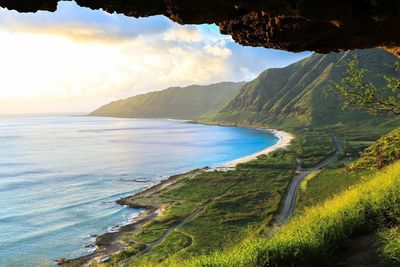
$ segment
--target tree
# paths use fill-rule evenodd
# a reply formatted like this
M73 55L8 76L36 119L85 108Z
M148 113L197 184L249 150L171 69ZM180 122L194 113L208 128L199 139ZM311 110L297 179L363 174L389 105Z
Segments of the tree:
M400 75L396 76L383 75L386 82L386 86L378 88L370 82L367 82L365 77L368 70L364 68L359 67L357 59L355 57L353 60L349 61L346 72L347 76L338 83L333 82L327 92L336 92L344 104L344 108L350 108L362 110L366 110L371 113L391 113L396 115L400 115ZM394 68L400 74L400 61L395 63Z

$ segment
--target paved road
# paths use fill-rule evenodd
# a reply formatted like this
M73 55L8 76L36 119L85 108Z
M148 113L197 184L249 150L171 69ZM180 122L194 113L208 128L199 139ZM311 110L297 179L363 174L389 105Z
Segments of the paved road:
M289 189L280 212L275 219L277 224L284 224L292 215L294 211L296 203L296 198L299 187L304 178L312 172L317 170L327 165L332 162L337 160L339 155L342 151L341 147L338 141L336 136L332 133L330 133L334 144L336 149L336 153L326 158L322 161L312 168L306 169L301 169L301 160L297 159L296 169L295 174L292 179L290 186L289 184Z

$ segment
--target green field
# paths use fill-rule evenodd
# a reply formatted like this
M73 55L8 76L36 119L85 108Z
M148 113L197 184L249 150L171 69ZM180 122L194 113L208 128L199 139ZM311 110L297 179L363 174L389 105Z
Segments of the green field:
M273 127L289 131L296 137L288 148L239 166L236 170L224 172L197 171L183 176L170 185L155 192L138 198L140 204L161 207L162 214L139 228L124 235L123 240L128 246L125 250L113 256L113 264L123 263L129 266L191 266L325 266L334 260L336 253L347 240L367 232L379 237L379 253L381 261L389 266L398 266L399 239L400 169L400 130L389 132L399 127L400 122L398 117L382 114L376 115L345 109L337 95L326 95L326 90L332 81L337 82L345 77L346 63L356 56L361 67L368 68L367 80L378 87L384 84L383 75L394 75L393 63L396 59L393 55L379 49L368 49L326 54L315 54L303 60L283 68L266 70L255 79L246 83L224 83L207 86L191 86L187 88L174 88L114 102L101 108L94 115L114 116L169 117L197 120L204 123L257 127ZM342 149L337 161L333 158L330 165L307 176L300 186L294 218L282 227L275 227L274 219L286 193L287 187L294 173L297 159L301 161L299 172L312 168L336 151L331 133L338 138Z
M295 152L290 150L280 150L247 163L239 165L234 171L200 171L183 178L177 183L160 191L156 197L151 196L154 201L158 201L165 209L161 216L146 224L137 231L126 233L123 240L129 245L126 250L113 257L114 263L125 259L140 251L138 246L155 241L163 235L169 228L177 225L200 207L205 207L194 218L170 233L161 244L157 245L148 254L138 257L131 257L130 262L131 266L143 265L147 262L153 263L162 261L166 258L172 256L176 259L183 259L198 255L207 255L224 247L232 246L246 237L250 232L262 234L267 232L279 207L281 199L293 174L295 163Z
M314 172L305 178L301 185L297 200L297 212L303 212L307 207L311 207L328 199L350 188L359 182L369 178L369 171L359 171L361 172L348 173L345 167L338 166L334 166L318 171Z
M313 167L327 157L335 152L335 147L333 143L332 139L330 135L327 131L319 130L304 130L298 132L295 144L297 155L301 160L302 168L308 168Z
M306 210L302 215L297 216L287 224L276 230L272 237L268 239L262 238L252 238L231 249L208 256L191 259L182 263L182 266L322 266L327 265L331 261L336 248L353 235L365 231L370 231L381 227L385 227L395 224L400 219L400 176L400 162L396 162L373 175L369 180L362 182L350 189L345 191L333 198ZM390 238L386 244L395 244L394 238ZM393 251L399 247L395 246L389 250Z

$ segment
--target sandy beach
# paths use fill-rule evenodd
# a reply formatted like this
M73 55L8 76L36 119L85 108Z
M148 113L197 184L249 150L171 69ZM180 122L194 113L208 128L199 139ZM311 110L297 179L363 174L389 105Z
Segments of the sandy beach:
M96 238L96 247L102 247L102 249L97 249L91 254L70 260L65 261L63 265L66 266L74 266L74 264L83 265L87 265L94 261L93 260L97 261L102 257L116 253L122 250L126 245L122 240L124 233L134 231L138 229L148 222L157 218L164 207L160 202L159 195L166 190L171 189L177 186L188 177L191 177L205 171L213 171L217 169L233 169L238 164L247 162L257 158L258 156L269 153L278 149L288 146L291 141L294 137L289 133L272 129L261 129L272 133L279 138L278 142L272 146L258 152L229 162L219 167L210 169L207 167L200 169L196 169L185 173L174 175L150 187L144 189L130 196L118 200L117 203L121 205L126 205L135 208L144 208L145 211L131 223L118 228L118 231L103 234Z
M263 150L253 154L234 160L223 165L218 168L232 168L236 167L236 165L250 161L255 159L259 156L265 154L267 154L278 149L283 148L289 145L291 141L294 137L289 133L283 131L279 131L274 129L264 129L267 131L271 132L279 138L278 142L272 146L269 147Z

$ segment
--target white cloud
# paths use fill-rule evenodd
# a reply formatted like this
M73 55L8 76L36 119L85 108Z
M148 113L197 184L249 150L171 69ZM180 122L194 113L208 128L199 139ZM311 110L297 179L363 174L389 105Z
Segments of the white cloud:
M194 26L185 26L187 27L177 26L179 27L174 27L166 31L163 35L163 40L166 41L174 41L193 42L198 42L202 40L202 38L198 29L198 27Z
M54 13L40 12L34 15L22 14L0 9L0 46L0 101L0 113L53 112L62 112L89 111L109 101L151 91L163 89L172 86L183 86L193 84L205 84L223 81L236 81L254 78L262 69L290 63L305 56L303 55L295 57L286 52L271 52L272 50L242 47L232 42L230 36L219 35L216 25L194 26L184 26L172 23L163 18L157 17L144 20L138 20L114 14L110 15L100 11L92 11L78 8L75 13L74 3L62 3L60 11ZM283 54L286 60L279 59Z
M206 53L219 57L226 58L232 55L232 54L231 50L225 47L214 46L210 45L206 44L203 49L207 52Z

